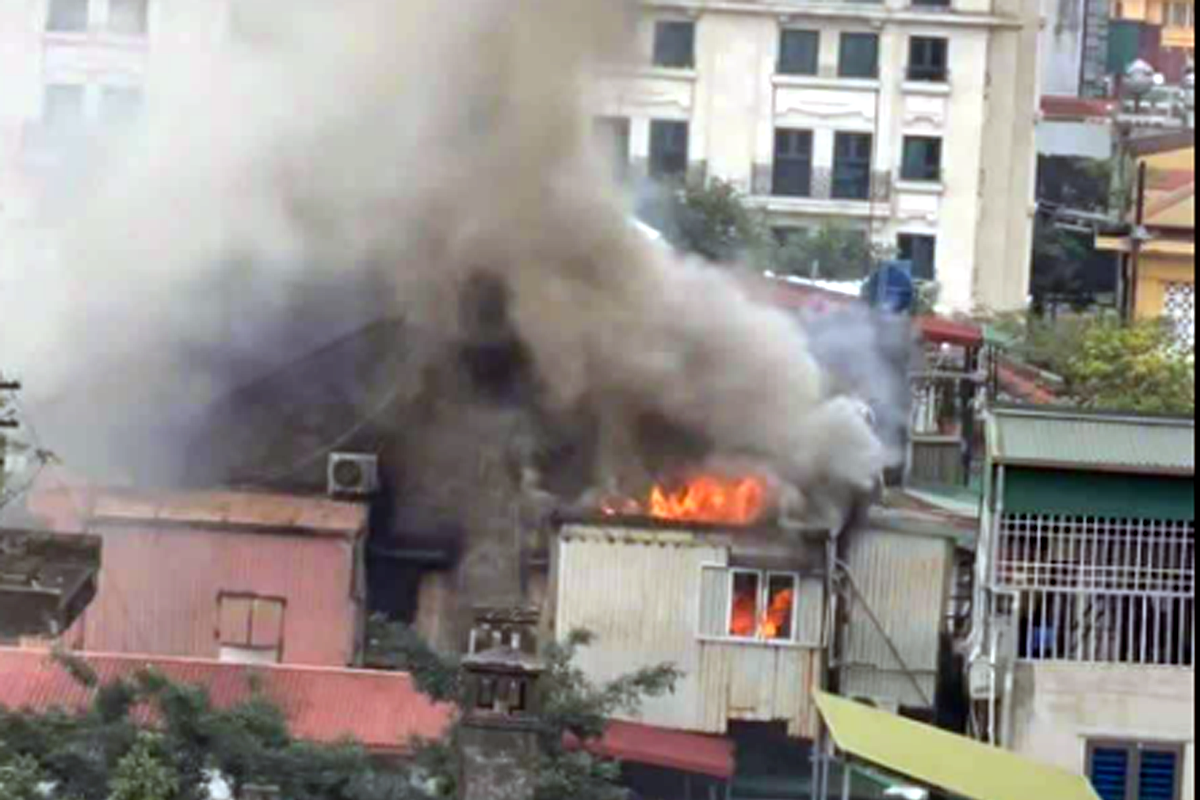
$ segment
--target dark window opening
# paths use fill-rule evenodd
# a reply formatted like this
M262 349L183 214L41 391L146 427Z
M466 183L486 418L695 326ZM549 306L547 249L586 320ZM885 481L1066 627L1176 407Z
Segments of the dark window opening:
M1094 742L1088 748L1088 775L1101 800L1182 800L1182 750L1176 747L1120 742Z
M937 240L934 236L903 234L899 237L899 260L912 262L913 276L916 280L928 281L936 281L936 262Z
M842 35L839 63L839 76L843 78L862 79L876 79L879 75L879 59L880 37L876 34L847 33Z
M689 69L695 66L695 40L696 26L694 22L674 21L666 21L656 23L654 45L654 64L659 67L677 69Z
M481 678L479 686L479 690L477 700L477 708L484 710L494 710L497 704L497 687L496 680L491 678Z
M907 181L928 182L939 182L942 178L943 142L940 138L924 137L905 137L902 170L902 179Z
M838 133L836 139L833 190L834 199L857 200L869 200L871 189L871 171L874 139L871 134Z
M909 79L913 81L939 83L947 81L949 74L949 40L942 38L914 37L910 44L910 56Z
M131 36L144 36L148 29L148 0L110 0L110 8L108 24L109 30L115 33Z
M89 29L89 0L51 0L47 22L47 30L54 32L72 33L85 32Z
M686 176L689 158L689 124L684 122L654 121L651 125L650 160L650 174L652 178L681 178Z
M952 7L952 0L913 0L913 6L920 8L924 8L947 9Z
M818 75L821 37L819 32L806 30L783 30L781 37L779 74L813 76Z
M773 194L780 196L797 197L810 197L812 192L814 135L811 131L779 129L776 133L775 155L773 173Z

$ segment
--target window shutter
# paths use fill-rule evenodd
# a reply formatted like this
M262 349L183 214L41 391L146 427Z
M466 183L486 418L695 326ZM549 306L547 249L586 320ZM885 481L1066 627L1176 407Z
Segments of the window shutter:
M1179 786L1179 776L1178 772L1179 758L1175 752L1144 750L1141 755L1138 800L1178 800L1177 790Z
M728 569L717 567L706 567L702 571L700 630L701 636L714 637L723 637L728 636L730 592L730 578Z
M1094 788L1103 800L1132 800L1128 795L1131 755L1130 750L1123 748L1096 748L1092 754L1091 777Z

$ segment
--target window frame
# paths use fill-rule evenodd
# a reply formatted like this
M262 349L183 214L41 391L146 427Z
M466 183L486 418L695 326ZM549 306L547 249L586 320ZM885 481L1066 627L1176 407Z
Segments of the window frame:
M875 136L871 133L848 131L835 132L833 177L831 192L831 199L850 202L870 202L872 193L872 179L874 168ZM865 192L855 192L851 194L839 191L839 187L847 181L842 171L849 169L861 170L865 162ZM852 160L842 154L842 143L851 139L868 143L866 157L855 156Z
M800 620L800 601L801 577L799 573L775 570L763 570L735 567L726 567L728 582L728 597L725 618L725 635L717 638L723 641L759 644L774 646L800 646L799 634ZM758 580L758 596L756 606L756 620L761 620L769 607L770 599L770 587L773 579L782 578L790 580L793 588L793 599L791 611L790 634L788 638L769 639L759 635L748 637L734 635L732 631L735 596L734 586L738 575L752 575Z
M108 0L108 13L105 30L114 35L138 39L148 37L150 24L150 0ZM115 8L120 2L136 2L140 4L139 13L136 17L113 13ZM114 25L114 19L136 19L138 24L131 28L119 28Z
M842 79L851 80L879 80L881 73L881 51L882 41L880 35L876 33L857 31L846 31L841 34L839 41L838 76ZM872 41L874 45L873 70L868 74L853 74L848 71L848 49L847 44L852 41L868 41Z
M217 594L217 609L216 642L219 650L226 649L258 654L275 653L277 663L283 663L286 639L286 624L288 605L287 598L279 596L260 595L246 592L228 592L222 591ZM224 604L230 601L241 601L250 603L247 631L247 639L244 644L225 640L225 632L222 628ZM278 605L279 617L278 642L273 646L254 644L254 623L259 603Z
M1186 765L1186 747L1178 743L1129 740L1114 738L1097 738L1088 740L1085 759L1085 777L1094 786L1095 759L1098 752L1103 750L1124 751L1129 757L1129 767L1126 779L1126 800L1142 800L1142 770L1144 755L1148 752L1174 756L1175 762L1175 784L1173 800L1183 800Z
M914 183L939 184L944 181L945 161L945 137L922 135L904 135L902 142L902 150L900 175L903 182ZM930 151L926 151L926 158L921 166L923 171L917 175L910 174L910 145L933 145L937 155L935 171L930 175L928 156Z
M780 76L809 77L819 76L820 68L821 49L823 40L822 32L818 29L785 27L780 30L779 49L779 56L776 71ZM806 61L799 69L788 69L790 62L784 56L789 52L787 41L790 36L801 36L812 40L813 48L810 61Z
M691 124L685 121L660 119L651 121L650 126L649 158L648 170L650 178L658 180L669 179L686 179L691 161ZM669 130L674 130L677 134L681 129L684 133L683 165L679 171L663 169L662 161L676 158L681 154L670 151L663 153L656 152L656 143L658 139L656 132Z
M950 54L951 40L944 36L921 36L913 35L909 39L908 67L906 73L907 81L915 83L946 84L950 80ZM933 65L929 63L936 59L930 58L939 46L943 51L942 65ZM919 64L917 56L920 48L925 48Z
M923 282L937 282L937 260L939 239L936 234L905 232L900 232L897 236L897 250L899 259L903 261L911 261L913 265L913 276L915 280ZM930 265L930 277L918 275L919 264L915 258L905 258L904 253L906 240L914 245L922 240L932 242L932 257Z
M78 35L85 34L91 30L92 24L92 0L49 0L46 10L46 17L44 29L47 33L59 35ZM73 8L73 3L78 3L82 8L82 27L59 24L65 19L75 20L75 17L65 10Z
M809 129L778 127L775 130L775 148L772 166L772 180L771 195L777 197L800 198L813 198L815 163L815 131ZM786 166L803 165L807 164L807 181L800 192L781 191L781 169ZM785 155L780 146L784 136L789 137L789 142L793 144L806 138L808 145L806 158L791 149Z
M652 48L652 65L658 69L692 70L696 67L697 33L699 29L695 20L661 19L655 21ZM675 58L678 54L674 52L674 45L679 44L666 34L671 31L677 32L684 29L688 31L687 41L689 45L686 57Z

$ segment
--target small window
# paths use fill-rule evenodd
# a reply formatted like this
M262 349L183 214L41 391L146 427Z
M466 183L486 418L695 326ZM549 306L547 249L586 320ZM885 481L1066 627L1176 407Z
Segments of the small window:
M797 197L811 197L812 191L814 134L810 131L782 129L776 131L775 159L773 173L773 194L778 196Z
M799 30L783 30L781 37L779 73L786 75L817 76L819 70L819 61L821 37L819 31Z
M689 124L684 122L654 121L651 125L650 160L650 176L655 179L682 178L686 176L689 159Z
M732 584L729 629L729 635L734 638L782 642L791 642L796 640L796 616L799 581L795 575L736 570L731 573Z
M613 163L615 179L622 184L628 178L630 158L631 132L631 121L627 118L599 118L595 124L595 131L602 153L610 154Z
M841 78L858 79L876 79L879 75L879 57L880 39L877 34L846 33L842 35L839 65L839 74Z
M902 179L906 181L925 182L939 182L942 177L943 142L940 138L924 137L905 137L902 170Z
M853 200L869 200L871 192L871 174L874 137L870 134L838 133L835 142L835 158L833 188L834 199Z
M677 69L692 69L695 64L695 38L696 26L694 22L686 21L661 21L656 24L654 44L654 64L659 67Z
M730 636L737 638L757 638L759 622L759 606L761 594L761 574L754 572L733 572L732 577L733 584L729 631Z
M914 7L920 8L949 9L952 5L952 0L913 0Z
M1098 795L1104 800L1182 800L1182 752L1180 748L1121 742L1094 742L1088 747L1088 775Z
M231 594L221 594L218 599L218 636L221 660L238 663L278 663L282 658L284 622L286 603L283 599Z
M949 75L949 41L943 38L915 37L910 41L910 56L909 79L913 81L938 83L947 82Z
M761 632L762 638L773 641L792 641L795 637L795 619L797 595L797 578L790 575L771 575L768 579L766 605Z
M142 90L136 87L110 87L104 89L101 98L100 115L105 125L120 127L128 126L136 122L141 116L144 105L144 96Z
M913 277L918 280L931 282L936 280L936 265L937 239L933 236L908 234L903 234L898 238L899 260L911 262L913 271Z
M111 32L128 36L145 36L148 29L148 0L109 0L109 13L108 28Z
M89 0L51 0L47 22L47 30L51 32L73 33L86 32L89 27Z
M50 85L45 89L43 115L43 124L48 131L56 135L73 135L81 132L85 124L85 87L78 85Z

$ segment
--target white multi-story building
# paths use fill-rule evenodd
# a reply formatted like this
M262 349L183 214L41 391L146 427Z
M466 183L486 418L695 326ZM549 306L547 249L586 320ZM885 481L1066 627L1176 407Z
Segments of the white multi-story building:
M649 0L639 40L645 67L634 75L610 79L600 100L602 120L636 175L698 174L729 181L770 213L772 224L783 232L803 233L835 220L859 228L876 242L914 261L917 277L939 282L943 307L960 313L983 307L1008 311L1025 306L1029 283L1036 157L1035 126L1038 101L1039 3L1035 0L884 0L880 2Z

